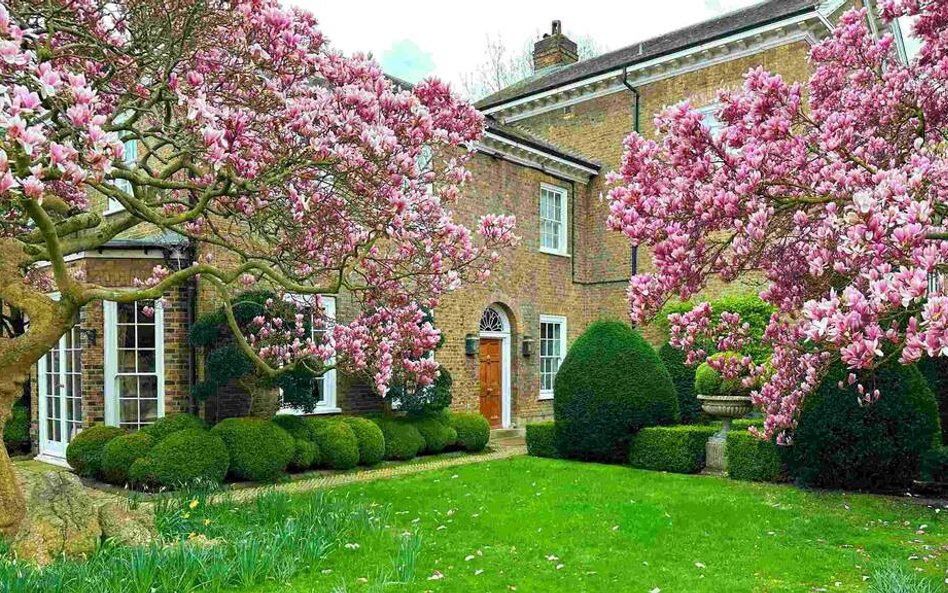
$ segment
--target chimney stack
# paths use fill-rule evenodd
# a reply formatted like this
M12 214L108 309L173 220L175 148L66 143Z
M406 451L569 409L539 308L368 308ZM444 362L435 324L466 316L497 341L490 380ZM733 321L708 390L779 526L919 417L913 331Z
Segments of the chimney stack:
M534 72L552 67L570 64L578 61L578 51L577 44L563 35L561 21L555 19L552 23L552 32L543 36L534 46L533 57Z

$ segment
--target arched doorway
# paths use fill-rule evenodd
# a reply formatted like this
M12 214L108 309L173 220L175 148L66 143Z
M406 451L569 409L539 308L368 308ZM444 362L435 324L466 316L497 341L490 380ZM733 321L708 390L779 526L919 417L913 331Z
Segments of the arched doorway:
M480 345L479 350L480 411L489 421L492 428L509 427L511 423L511 350L511 328L510 321L503 309L492 304L483 311L479 326Z

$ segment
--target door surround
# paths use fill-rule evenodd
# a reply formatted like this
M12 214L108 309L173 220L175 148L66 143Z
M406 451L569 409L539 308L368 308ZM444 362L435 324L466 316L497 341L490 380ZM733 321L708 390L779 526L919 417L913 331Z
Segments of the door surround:
M511 427L511 327L509 318L502 307L495 305L490 305L483 311L479 327L479 338L497 339L501 340L501 384L502 388L501 401L501 428L507 428Z

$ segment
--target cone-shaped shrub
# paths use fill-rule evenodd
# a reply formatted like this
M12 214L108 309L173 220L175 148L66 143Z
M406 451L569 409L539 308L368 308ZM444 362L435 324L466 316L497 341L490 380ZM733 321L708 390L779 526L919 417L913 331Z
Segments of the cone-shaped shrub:
M896 363L877 369L872 376L862 376L859 381L871 389L879 389L882 397L870 404L861 403L854 385L839 390L838 382L846 378L849 371L841 365L836 365L826 377L820 387L805 399L790 453L791 475L801 484L821 487L881 491L904 488L919 476L921 457L932 449L940 435L935 398L919 370L913 366L904 366Z
M636 330L621 322L596 322L571 347L558 372L555 381L554 411L558 450L566 457L621 463L626 458L631 437L638 430L647 426L672 424L678 421L679 413L676 390L667 371L653 348Z

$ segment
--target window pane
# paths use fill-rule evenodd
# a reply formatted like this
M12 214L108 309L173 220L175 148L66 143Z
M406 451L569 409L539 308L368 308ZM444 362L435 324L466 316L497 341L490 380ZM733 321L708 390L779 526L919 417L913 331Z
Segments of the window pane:
M138 373L154 373L156 365L155 350L138 350Z
M155 347L155 327L153 323L143 324L144 323L138 325L137 332L138 347L141 348L151 349Z
M117 355L117 369L119 373L134 373L136 370L136 354L135 350L118 350Z
M128 323L134 323L135 319L135 307L134 303L121 303L117 305L117 320L119 324Z

